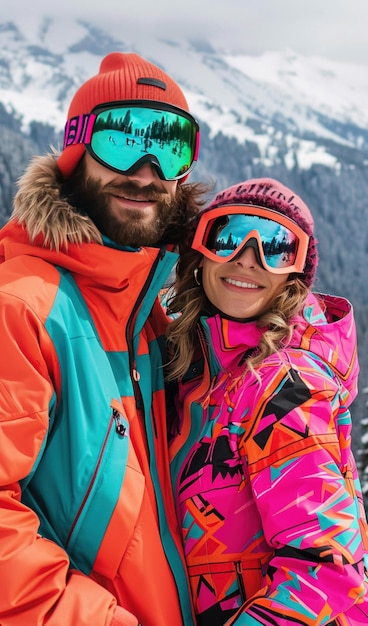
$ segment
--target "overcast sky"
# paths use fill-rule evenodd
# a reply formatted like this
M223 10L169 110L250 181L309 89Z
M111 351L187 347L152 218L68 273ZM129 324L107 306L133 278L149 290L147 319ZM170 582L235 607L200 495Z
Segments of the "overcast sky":
M238 53L257 54L265 50L291 49L302 54L323 56L337 60L368 64L368 0L147 0L63 0L55 2L51 0L9 0L2 3L0 23L10 18L23 16L23 21L27 23L39 16L66 16L95 20L114 35L124 40L124 34L146 29L171 39L180 39L188 36L194 39L204 39L223 51Z

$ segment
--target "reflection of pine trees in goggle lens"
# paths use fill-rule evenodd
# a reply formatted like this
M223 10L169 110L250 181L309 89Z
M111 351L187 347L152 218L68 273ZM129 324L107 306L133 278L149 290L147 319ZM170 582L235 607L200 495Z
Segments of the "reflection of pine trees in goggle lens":
M169 177L175 177L187 171L193 162L196 137L196 127L190 120L180 116L176 113L138 108L130 108L128 109L116 109L105 111L97 115L94 125L91 146L98 157L104 160L114 167L124 170L128 169L138 160L148 154L152 154L158 161L165 175ZM127 146L131 150L126 150Z
M144 119L148 117L146 110L142 116L139 110L133 110L129 109L124 112L124 115L117 115L115 111L110 111L99 114L96 119L94 126L94 132L106 130L112 130L120 132L124 134L142 138L143 137L147 140L159 141L163 145L168 144L173 141L177 141L192 146L193 140L193 126L190 120L173 113L167 112L162 112L158 113L152 112L151 119L145 123Z
M248 234L253 230L258 232L261 242L264 256L269 259L273 257L278 257L278 264L287 261L289 265L294 261L296 246L296 236L286 228L271 220L254 216L247 216L237 215L216 219L210 231L207 242L207 248L214 250L221 256L225 256L229 255L242 245Z

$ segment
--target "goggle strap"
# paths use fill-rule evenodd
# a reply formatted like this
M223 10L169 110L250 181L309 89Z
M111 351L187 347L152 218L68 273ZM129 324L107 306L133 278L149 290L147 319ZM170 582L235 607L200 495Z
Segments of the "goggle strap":
M63 148L64 149L68 146L77 144L90 143L93 127L97 115L90 113L92 114L82 114L74 117L67 121L65 128Z

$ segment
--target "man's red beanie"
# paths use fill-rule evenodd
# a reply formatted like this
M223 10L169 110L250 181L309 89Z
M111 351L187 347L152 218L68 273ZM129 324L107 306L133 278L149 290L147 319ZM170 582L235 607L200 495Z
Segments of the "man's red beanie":
M68 113L67 120L83 114L88 114L98 105L108 102L135 99L144 99L167 103L188 111L188 104L182 91L173 79L168 76L163 70L147 61L135 53L126 53L114 52L109 54L102 60L98 74L89 79L79 88L71 102ZM57 164L64 177L68 178L75 169L84 153L85 149L84 144L75 144L66 147L57 160Z

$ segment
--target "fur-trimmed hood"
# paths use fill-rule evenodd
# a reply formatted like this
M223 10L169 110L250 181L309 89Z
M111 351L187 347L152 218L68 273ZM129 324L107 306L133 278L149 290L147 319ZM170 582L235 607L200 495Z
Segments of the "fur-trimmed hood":
M18 190L14 199L14 207L12 216L27 229L31 242L35 242L41 235L45 246L57 250L67 246L71 243L102 243L101 234L89 217L78 213L73 208L60 194L61 184L61 178L54 155L34 157L24 174L18 181Z

